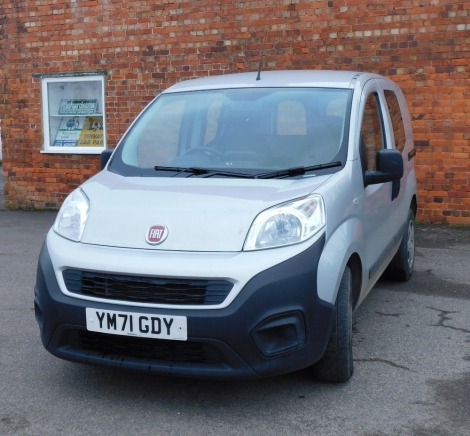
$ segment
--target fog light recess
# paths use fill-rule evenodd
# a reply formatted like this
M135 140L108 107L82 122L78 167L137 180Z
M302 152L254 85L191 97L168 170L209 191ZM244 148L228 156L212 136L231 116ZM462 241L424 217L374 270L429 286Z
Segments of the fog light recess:
M253 340L260 351L265 357L272 357L293 351L303 346L306 340L305 329L303 317L300 312L289 312L271 317L265 320L254 329L252 333Z
M43 323L44 319L43 312L39 305L35 300L34 303L34 307L35 317L38 324L41 329L43 328Z

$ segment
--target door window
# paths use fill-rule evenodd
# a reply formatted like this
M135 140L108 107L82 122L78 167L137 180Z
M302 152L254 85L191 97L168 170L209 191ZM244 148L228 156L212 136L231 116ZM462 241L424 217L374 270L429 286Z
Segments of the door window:
M376 152L385 147L385 143L382 120L378 95L374 93L369 96L366 103L361 128L361 142L360 147L361 159L364 171L372 171L376 170Z
M394 92L389 90L385 90L384 93L391 119L395 142L395 146L398 151L403 151L406 141L405 132L402 115L397 97Z

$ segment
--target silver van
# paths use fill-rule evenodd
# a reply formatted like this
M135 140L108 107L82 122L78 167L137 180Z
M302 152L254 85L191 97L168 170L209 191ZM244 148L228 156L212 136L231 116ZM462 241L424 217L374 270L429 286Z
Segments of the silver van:
M252 378L278 375L309 367L319 381L346 382L353 374L352 315L385 270L401 281L409 279L414 267L414 220L417 208L413 141L408 110L402 93L394 82L375 74L338 71L281 71L227 75L191 80L173 86L156 97L130 127L114 151L102 154L102 171L68 195L44 243L39 259L35 292L35 313L45 348L54 355L71 361L120 367L168 375L225 378Z

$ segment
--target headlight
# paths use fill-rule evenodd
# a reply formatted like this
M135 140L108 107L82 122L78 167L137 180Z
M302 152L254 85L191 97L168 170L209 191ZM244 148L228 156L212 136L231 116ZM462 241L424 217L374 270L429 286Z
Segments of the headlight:
M89 202L85 194L81 189L77 189L70 194L65 200L58 214L53 227L55 232L65 238L75 241L80 241L82 236L88 215L89 207Z
M260 213L254 221L249 231L244 247L244 251L249 251L277 247L299 243L304 241L310 238L324 227L326 222L324 205L322 197L318 195L312 195L305 198L277 206L266 210Z

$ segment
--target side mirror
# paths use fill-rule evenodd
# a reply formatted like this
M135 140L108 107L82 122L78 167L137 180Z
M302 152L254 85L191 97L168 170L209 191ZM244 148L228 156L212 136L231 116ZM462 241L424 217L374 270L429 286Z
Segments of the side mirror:
M101 153L100 160L100 165L102 171L106 166L113 152L113 150L111 149L106 149Z
M402 154L398 150L384 149L378 151L376 156L377 162L377 171L367 171L364 175L364 182L365 186L399 180L403 177L404 171L404 166Z

